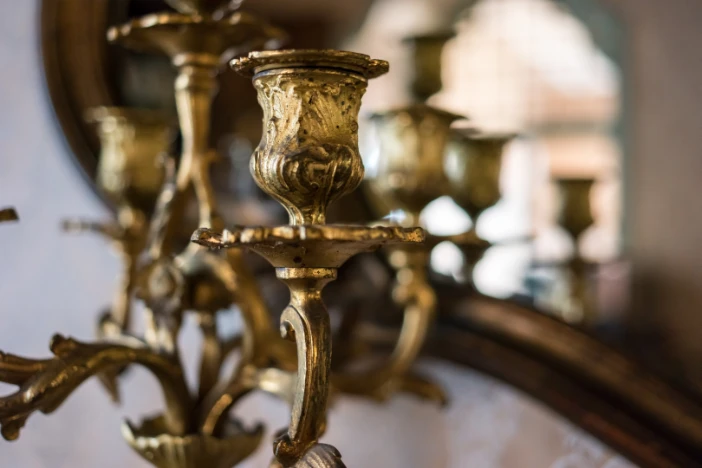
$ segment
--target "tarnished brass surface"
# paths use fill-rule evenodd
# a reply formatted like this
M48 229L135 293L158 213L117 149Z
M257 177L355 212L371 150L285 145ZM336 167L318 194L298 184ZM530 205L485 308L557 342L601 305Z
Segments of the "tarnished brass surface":
M251 161L251 171L257 184L285 207L289 214L291 224L324 224L326 209L331 202L357 188L363 177L363 167L358 149L358 115L362 98L367 86L367 79L377 76L387 71L387 63L370 59L366 56L347 51L304 51L257 52L235 62L235 68L242 73L250 75L255 73L254 85L258 92L259 102L264 111L265 134Z
M153 373L160 382L166 401L167 410L164 416L164 427L172 434L185 434L190 425L192 404L179 362L171 357L155 352L143 344L128 343L116 344L105 343L89 344L83 343L57 335L52 340L50 347L55 357L47 360L31 360L7 354L0 353L0 381L18 386L19 390L14 394L0 398L0 423L3 437L9 441L19 437L20 430L33 412L51 413L57 409L74 390L88 378L112 369L121 368L129 364L139 364Z
M245 12L234 12L220 19L207 16L166 13L155 14L136 19L124 25L111 28L108 32L108 39L133 49L145 52L164 54L170 57L177 67L189 62L210 66L218 66L224 57L258 48L270 48L279 46L285 35L282 31L263 22L254 16Z
M234 68L252 77L264 112L264 136L251 160L251 170L258 185L282 204L290 215L290 225L270 228L238 228L220 233L202 228L192 236L195 242L215 248L244 246L260 254L276 267L276 276L290 288L291 300L281 317L282 336L297 343L297 374L290 426L274 443L274 451L279 467L306 466L331 467L344 466L337 450L317 443L326 426L326 409L330 383L331 345L329 316L321 297L322 288L335 278L337 269L351 256L386 244L421 243L425 237L420 229L324 225L327 206L336 199L356 188L363 176L363 167L358 151L357 134L360 103L369 79L385 72L388 64L360 54L335 51L292 50L277 52L253 53L246 58L233 61Z
M237 423L231 422L226 426L224 434L220 437L202 434L191 434L180 436L170 434L162 417L144 421L140 427L136 428L129 422L125 422L122 427L122 434L132 448L151 464L159 468L230 468L249 456L258 446L263 434L262 427L258 426L251 431L246 431Z

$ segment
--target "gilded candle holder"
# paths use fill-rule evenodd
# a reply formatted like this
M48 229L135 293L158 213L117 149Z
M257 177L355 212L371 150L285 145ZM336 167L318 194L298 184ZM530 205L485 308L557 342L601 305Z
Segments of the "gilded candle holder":
M480 238L476 232L477 221L483 212L497 203L501 199L500 182L503 155L505 147L515 136L510 134L487 134L471 129L454 131L446 155L445 170L453 200L467 212L473 222L472 234L473 242L457 244L464 256L463 276L470 282L475 267L492 244Z
M101 148L97 172L97 185L103 192L119 209L123 207L135 209L146 214L151 212L164 182L164 171L161 162L168 154L174 137L173 122L158 111L121 107L97 107L86 112L86 119L97 127Z
M215 248L243 246L263 256L275 267L277 277L289 286L291 302L281 315L281 333L297 344L298 365L290 426L273 444L277 466L344 466L337 449L317 442L325 430L327 400L330 386L331 338L329 316L321 296L322 287L336 278L337 270L345 261L358 253L372 251L383 245L422 242L425 234L418 228L348 226L324 224L328 204L353 190L360 184L364 171L358 148L358 112L369 80L386 72L389 64L361 54L330 50L290 50L250 53L248 57L232 61L233 67L242 74L252 77L264 115L262 140L251 158L251 172L257 184L286 208L290 218L290 225L274 227L240 227L221 233L202 228L192 236L195 242Z
M379 196L392 200L391 204L406 211L410 218L410 223L417 223L420 212L433 200L448 194L449 181L444 170L444 156L451 133L450 126L463 117L422 104L418 104L404 108L376 114L371 117L378 134L380 157L376 176L371 183Z
M446 155L445 172L450 185L451 195L455 202L468 213L475 225L479 217L483 212L497 203L501 199L500 183L503 155L505 147L515 136L510 134L486 134L471 130L452 133L452 140Z

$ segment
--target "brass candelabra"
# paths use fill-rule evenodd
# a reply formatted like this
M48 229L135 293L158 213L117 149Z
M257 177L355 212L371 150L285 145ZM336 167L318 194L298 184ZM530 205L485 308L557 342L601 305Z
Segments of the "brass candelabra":
M368 81L387 72L388 63L357 53L328 50L256 51L230 62L236 71L251 78L264 114L262 139L249 164L256 184L288 210L289 224L281 226L223 227L208 172L214 153L208 146L211 108L221 62L256 48L278 45L284 33L220 0L168 0L179 12L151 15L109 30L108 39L133 49L168 55L176 68L175 95L183 144L178 167L169 154L172 133L169 122L157 113L127 108L96 108L87 117L97 125L103 148L97 182L116 208L116 219L108 222L66 221L67 230L97 232L112 242L123 259L123 271L112 306L99 320L97 343L84 343L57 335L50 341L53 358L36 360L0 353L0 381L18 386L16 393L0 398L0 422L4 439L15 440L28 417L36 411L51 413L87 378L98 376L116 400L119 395L119 376L128 365L142 365L157 377L166 401L165 411L138 424L124 423L123 437L146 461L161 468L230 467L246 458L261 444L262 425L247 429L229 414L243 396L259 390L290 403L290 423L275 439L272 467L344 467L338 449L320 442L325 432L329 393L334 391L383 400L402 390L443 404L447 400L441 387L411 370L435 315L436 295L427 278L430 249L446 239L459 245L473 265L490 245L472 231L454 236L430 236L417 226L421 210L438 197L452 195L474 218L498 200L499 155L507 139L483 136L456 138L450 127L459 117L421 102L373 117L381 133L382 164L372 187L389 203L409 214L406 225L326 225L327 206L358 187L365 174L358 147L358 115ZM346 361L332 368L332 330L321 292L350 257L383 248L396 275L391 297L404 314L401 332L390 356L377 365L360 371ZM290 302L280 315L280 327L277 331L258 284L241 256L244 248L266 258L290 292ZM450 35L413 38L417 63L413 87L418 102L440 89L436 55ZM197 392L189 391L176 339L186 313L195 314L203 339ZM200 226L185 249L177 252L172 237L191 188L195 190ZM235 306L243 318L243 333L222 338L216 317ZM136 336L130 325L134 297L144 302L147 326L143 336ZM446 155L450 140L460 146L459 169L446 175ZM234 349L240 350L240 358L230 377L220 380L221 364ZM2 211L0 220L11 219L14 212ZM484 185L467 191L479 178Z

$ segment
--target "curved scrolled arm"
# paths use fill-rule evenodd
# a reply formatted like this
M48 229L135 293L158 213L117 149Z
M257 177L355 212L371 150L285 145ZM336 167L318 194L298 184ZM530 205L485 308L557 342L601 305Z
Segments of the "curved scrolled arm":
M281 315L281 332L284 338L295 341L297 349L298 365L290 423L287 431L277 438L274 444L274 452L278 461L284 466L305 466L295 464L305 459L304 455L316 446L326 427L326 416L331 360L331 330L329 316L321 296L322 289L330 281L336 278L336 269L280 268L277 272L278 277L289 286L291 296L290 303ZM344 466L322 464L318 466Z
M411 367L415 362L425 342L427 334L435 316L437 301L435 291L426 278L427 253L420 251L395 251L393 263L397 269L396 281L392 291L394 301L404 307L402 328L392 353L386 361L377 366L363 371L346 372L340 371L331 376L335 387L347 393L369 396L383 401L396 391L405 391L442 404L446 404L446 397L442 389L432 382L410 372Z
M30 415L37 410L47 414L56 410L85 380L113 368L119 368L129 364L140 364L152 372L159 380L165 397L167 409L165 417L168 430L175 435L183 434L189 429L191 398L179 364L171 358L156 353L147 348L105 343L95 344L83 343L57 335L51 341L50 348L55 357L47 360L31 360L7 354L0 353L0 381L18 386L19 390L13 394L0 398L0 423L2 436L7 440L17 440L21 429Z

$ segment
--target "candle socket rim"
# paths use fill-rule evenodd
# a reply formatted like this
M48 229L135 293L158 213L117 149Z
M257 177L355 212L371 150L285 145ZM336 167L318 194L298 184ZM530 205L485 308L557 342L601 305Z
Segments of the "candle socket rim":
M373 113L368 118L371 120L376 121L393 118L400 114L409 114L414 118L422 118L428 115L432 115L449 120L452 123L458 121L469 121L468 117L450 112L445 110L422 103L417 103L406 106Z
M129 49L152 54L165 54L174 59L184 54L213 54L209 50L189 50L183 46L183 50L170 50L174 47L161 47L156 43L145 39L144 34L152 30L189 27L193 28L200 28L200 33L219 34L223 36L229 27L243 27L258 28L255 45L252 44L254 38L249 34L245 34L237 41L227 46L221 46L216 55L225 54L225 61L232 56L225 53L230 50L238 50L242 52L258 47L269 48L280 47L287 39L287 34L281 29L269 24L251 13L237 11L218 19L205 16L196 16L173 12L165 12L149 14L129 21L123 24L110 27L107 32L107 42L120 44ZM174 37L182 34L178 32Z
M366 79L374 78L387 73L389 66L387 61L372 59L367 55L354 52L331 49L287 49L285 50L259 51L250 52L247 56L233 59L230 63L231 67L241 75L249 77L255 77L264 72L273 70L288 69L327 69L343 71L359 75Z

